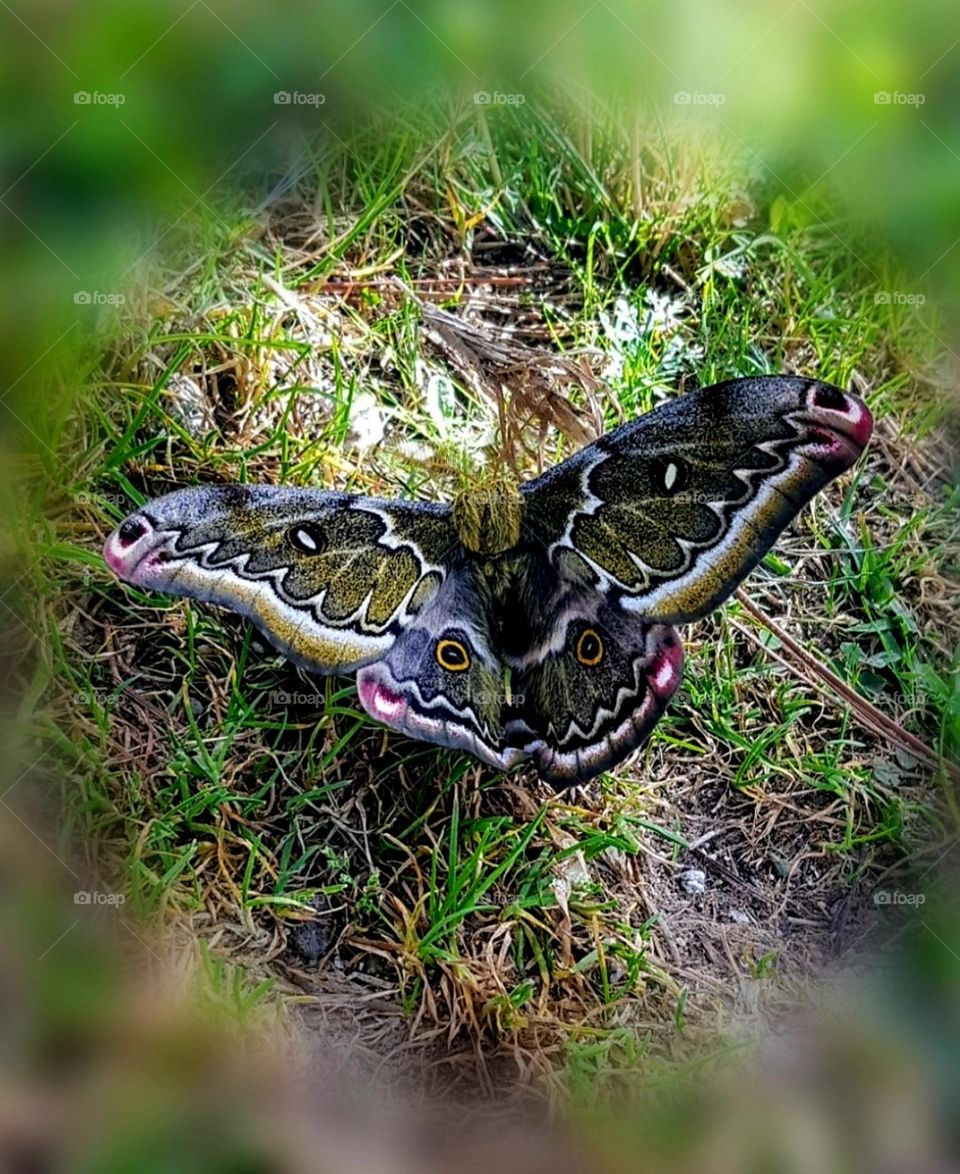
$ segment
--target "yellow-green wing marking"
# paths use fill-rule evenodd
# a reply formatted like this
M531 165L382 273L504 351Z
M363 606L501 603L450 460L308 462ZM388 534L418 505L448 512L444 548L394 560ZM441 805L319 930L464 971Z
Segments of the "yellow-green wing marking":
M420 503L390 502L316 490L253 486L188 488L156 499L128 518L107 540L104 559L120 578L141 587L222 604L248 617L286 656L314 671L325 673L350 671L383 655L405 625L440 588L457 545L448 507Z

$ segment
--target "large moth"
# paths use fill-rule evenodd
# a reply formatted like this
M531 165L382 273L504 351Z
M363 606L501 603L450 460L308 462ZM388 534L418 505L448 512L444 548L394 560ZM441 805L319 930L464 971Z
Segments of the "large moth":
M855 463L872 433L873 417L860 399L828 384L798 376L735 379L676 398L605 436L517 490L513 534L505 541L466 527L457 511L446 505L379 499L311 489L237 485L187 488L153 500L127 518L104 544L105 561L118 577L137 586L221 604L245 615L290 659L317 673L356 673L359 700L371 717L413 738L465 750L501 770L528 763L555 786L584 781L619 763L646 740L681 679L682 649L675 625L695 622L726 599L816 492Z

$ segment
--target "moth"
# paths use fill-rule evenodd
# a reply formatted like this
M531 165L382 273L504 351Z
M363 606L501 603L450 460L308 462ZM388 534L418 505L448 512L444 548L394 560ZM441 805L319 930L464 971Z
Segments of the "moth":
M647 739L681 680L682 647L675 625L695 622L723 602L772 546L779 534L822 487L855 464L872 434L872 414L860 399L824 382L786 376L735 379L683 395L616 429L498 501L445 504L377 499L313 489L241 485L189 487L149 502L126 519L105 542L104 560L119 578L139 587L212 602L244 614L292 661L319 674L356 672L359 701L372 718L412 738L462 750L504 771L526 763L557 788L584 781L621 762Z

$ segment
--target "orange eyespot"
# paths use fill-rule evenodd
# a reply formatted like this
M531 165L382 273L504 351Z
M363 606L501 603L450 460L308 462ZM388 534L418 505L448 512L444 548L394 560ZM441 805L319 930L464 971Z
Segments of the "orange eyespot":
M581 664L588 666L594 666L600 663L603 658L604 652L603 643L599 635L595 630L588 628L579 637L576 646L576 655Z
M470 656L465 646L460 641L449 639L441 639L436 646L435 654L438 664L447 671L454 672L464 671L470 667Z

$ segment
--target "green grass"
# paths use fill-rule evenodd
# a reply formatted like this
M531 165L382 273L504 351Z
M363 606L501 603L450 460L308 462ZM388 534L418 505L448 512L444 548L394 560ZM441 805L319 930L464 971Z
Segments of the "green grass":
M613 772L585 796L555 800L460 757L386 735L364 719L349 681L308 681L265 649L236 618L116 584L99 561L98 543L122 515L166 488L208 480L272 481L440 499L497 452L494 408L466 387L430 405L425 375L457 377L425 339L417 308L382 280L394 274L410 285L481 262L490 243L540 282L522 293L492 288L503 319L533 322L531 345L590 357L606 388L598 398L607 427L646 410L675 389L735 376L793 369L864 389L878 417L895 425L862 466L815 502L748 583L751 595L862 694L947 755L960 744L960 705L948 597L957 569L956 491L943 484L936 391L937 327L907 308L874 304L884 260L820 194L801 210L762 178L748 184L743 160L659 133L643 153L647 200L638 219L633 160L612 127L597 128L589 159L576 144L579 123L531 107L463 117L443 133L427 118L401 135L378 126L317 150L287 206L252 217L239 201L186 224L122 319L83 339L74 374L31 421L47 446L25 491L20 614L44 633L29 700L31 729L67 767L65 836L84 845L88 866L111 877L145 920L189 919L205 909L224 925L219 948L258 973L257 950L237 926L284 930L319 913L344 972L386 982L414 1025L438 1024L490 1051L515 1045L536 1052L574 1096L609 1073L642 1070L650 1053L687 1049L684 1024L711 1022L715 989L675 978L657 900L669 893L677 922L674 868L699 864L693 831L750 823L743 840L722 839L749 886L786 899L782 860L794 860L793 887L812 897L956 830L956 813L935 782L744 638L752 622L735 602L688 633L685 685L637 765ZM389 426L384 443L362 455L348 445L358 393L371 391ZM191 433L170 391L184 375L197 382L213 411L207 428ZM771 981L790 961L772 957L760 932L755 956L743 954L744 972ZM368 282L345 299L322 291L327 277ZM240 1011L267 996L254 978L236 988ZM575 447L553 426L545 447L551 461ZM323 409L316 427L302 424L307 407Z

